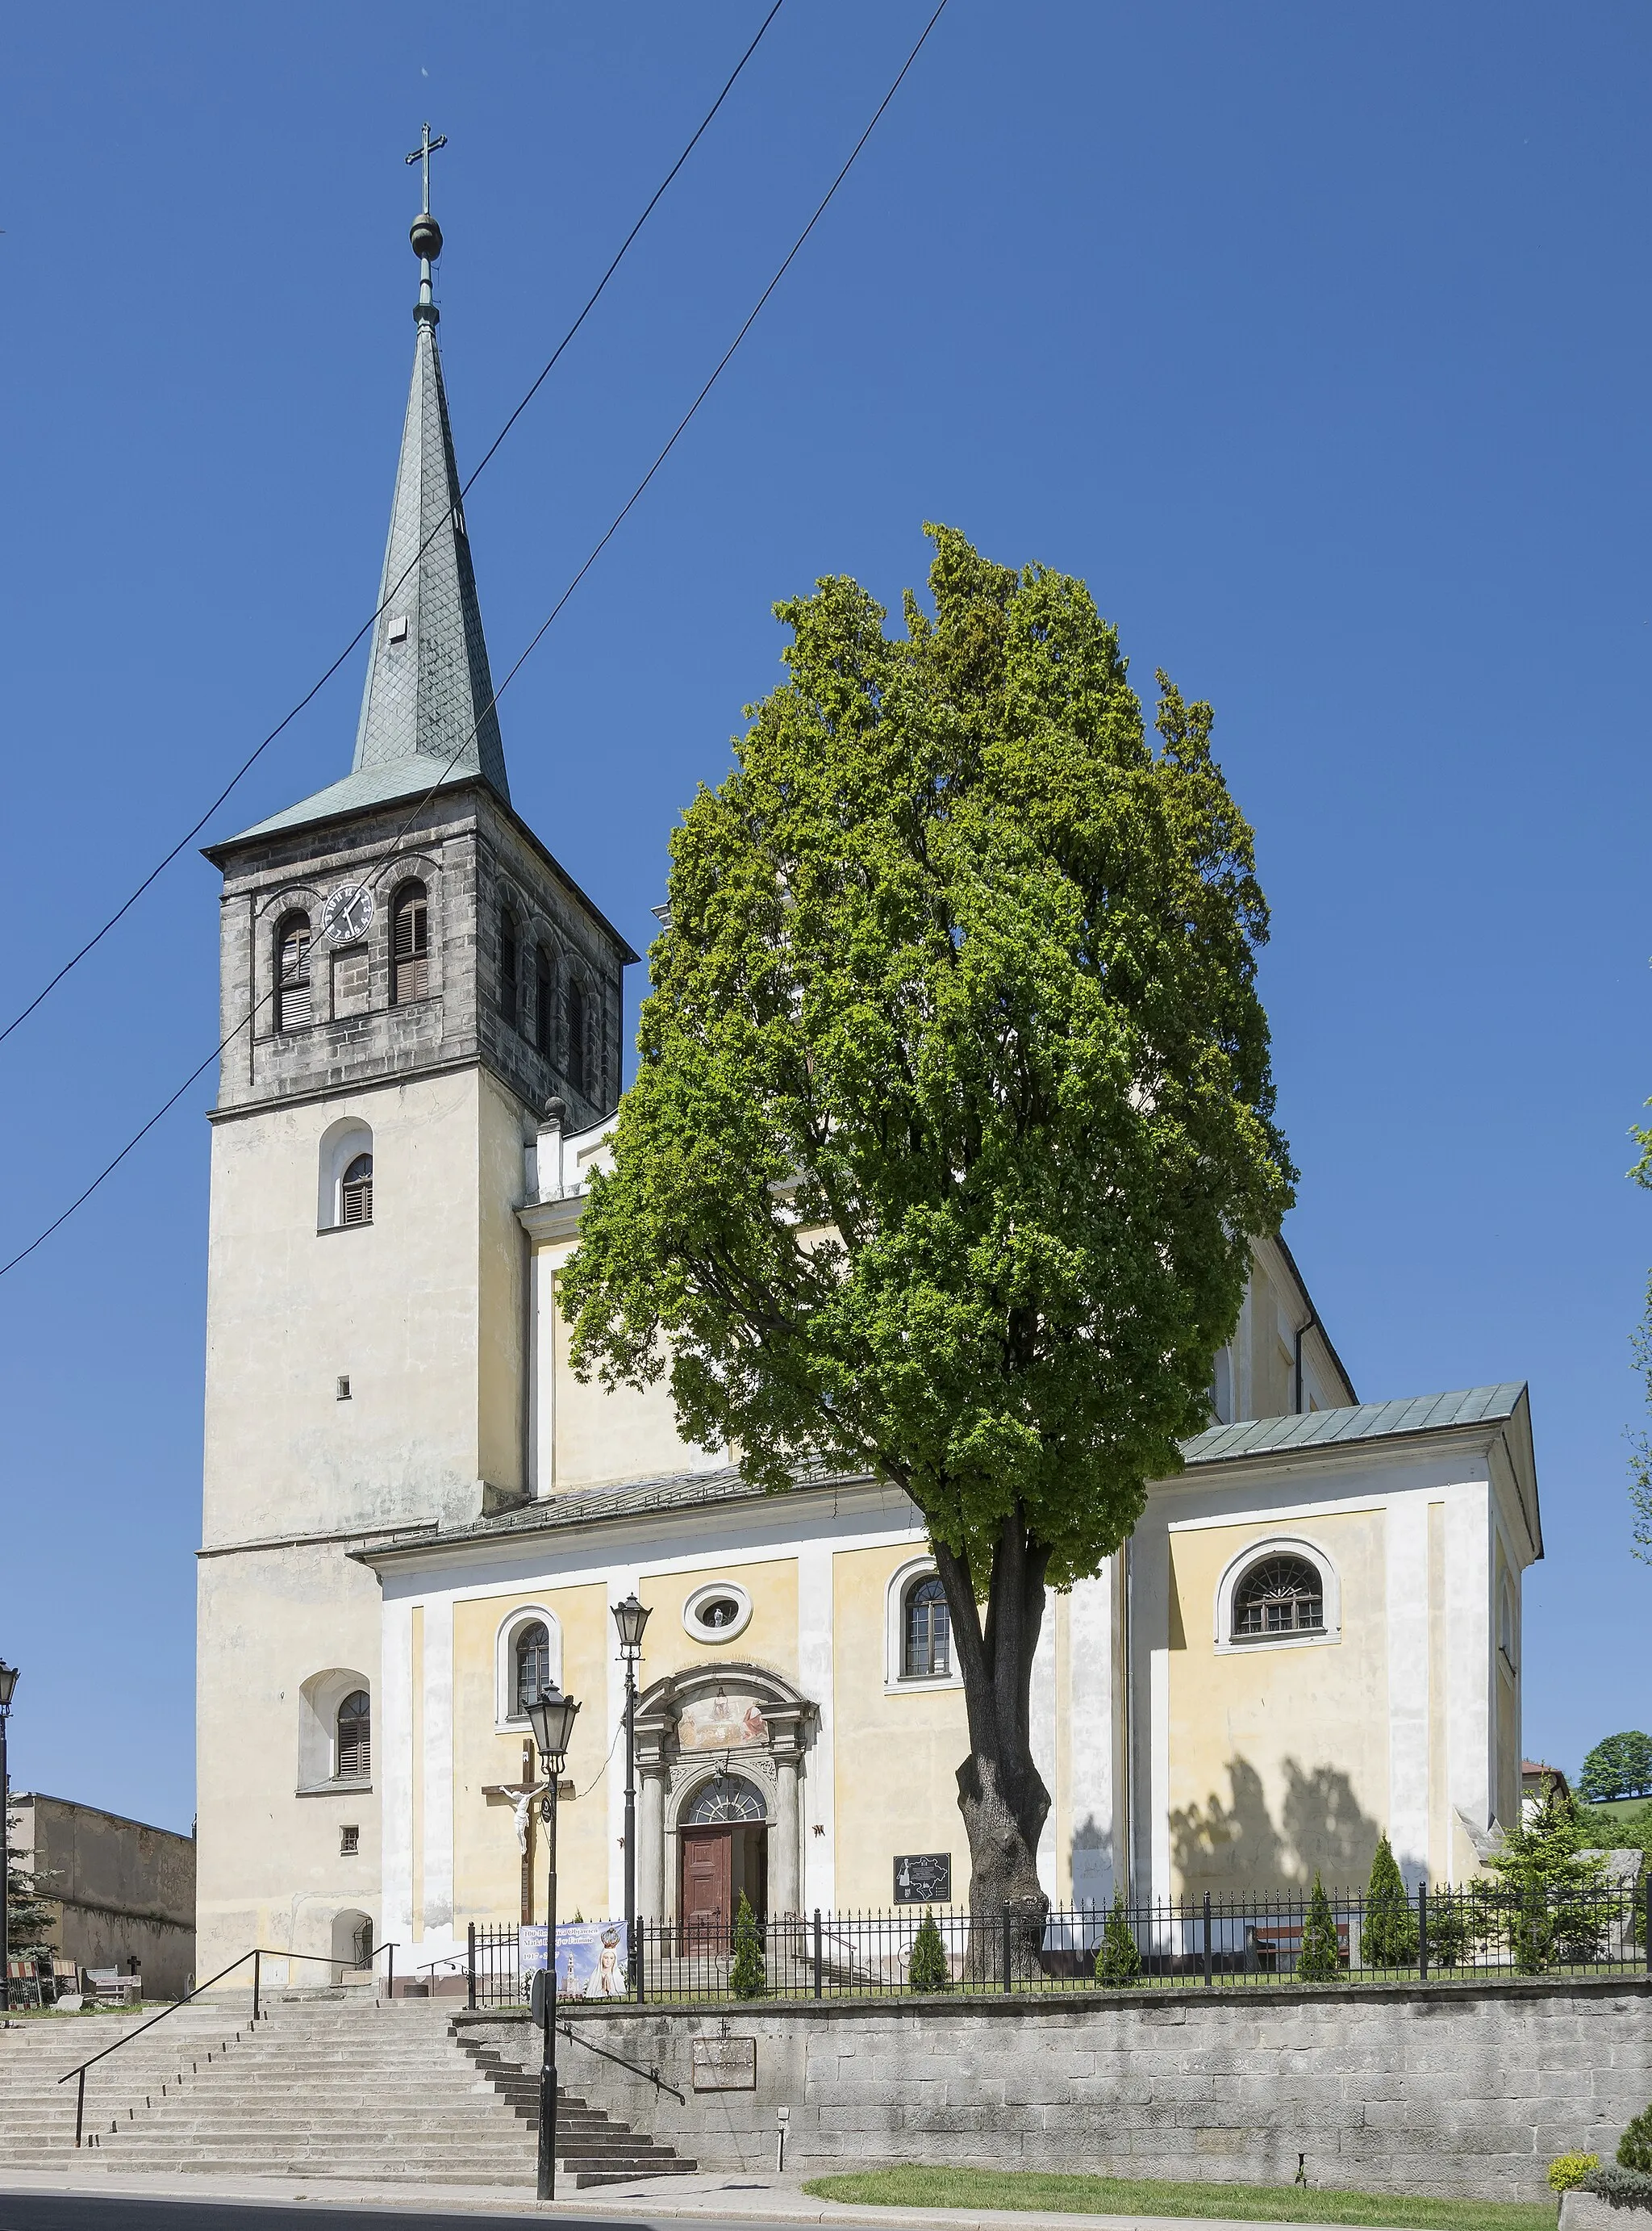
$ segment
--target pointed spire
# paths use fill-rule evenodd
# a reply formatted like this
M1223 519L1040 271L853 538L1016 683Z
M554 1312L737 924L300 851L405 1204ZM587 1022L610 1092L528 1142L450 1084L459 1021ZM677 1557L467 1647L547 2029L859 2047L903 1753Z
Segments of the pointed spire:
M508 785L461 503L436 328L440 316L431 294L430 264L441 253L442 234L429 210L429 156L442 142L425 126L423 146L408 159L424 162L424 210L411 228L411 242L421 261L421 293L415 310L416 350L380 593L383 609L376 624L352 764L356 774L418 757L434 761L430 775L457 755L452 773L478 772L507 800Z

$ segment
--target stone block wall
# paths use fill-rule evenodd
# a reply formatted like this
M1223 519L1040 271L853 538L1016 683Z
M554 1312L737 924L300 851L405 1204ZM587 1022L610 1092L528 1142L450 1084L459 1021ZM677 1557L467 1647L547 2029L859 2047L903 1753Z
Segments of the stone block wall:
M1574 2148L1611 2155L1626 2120L1652 2100L1652 1978L1316 1991L1307 1987L977 2001L778 2003L717 2010L570 2009L576 2040L558 2040L563 2086L714 2168L773 2166L778 2108L789 2108L787 2166L818 2171L900 2162L1275 2183L1292 2181L1300 2153L1313 2186L1507 2199L1544 2199L1548 2161ZM755 2038L756 2089L695 2090L694 2039ZM509 2059L538 2066L538 2037L524 2019L477 2014L455 2017L467 2035L480 2030ZM653 2067L684 2099L581 2047L578 2036Z

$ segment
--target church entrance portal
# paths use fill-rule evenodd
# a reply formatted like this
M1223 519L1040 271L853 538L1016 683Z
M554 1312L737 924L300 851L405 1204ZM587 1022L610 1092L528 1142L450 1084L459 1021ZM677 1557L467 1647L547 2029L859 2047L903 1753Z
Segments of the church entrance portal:
M679 1834L681 1861L679 1911L683 1950L728 1949L742 1892L756 1915L764 1915L767 1905L767 1829L763 1797L750 1782L726 1772L715 1775L697 1792L683 1815Z

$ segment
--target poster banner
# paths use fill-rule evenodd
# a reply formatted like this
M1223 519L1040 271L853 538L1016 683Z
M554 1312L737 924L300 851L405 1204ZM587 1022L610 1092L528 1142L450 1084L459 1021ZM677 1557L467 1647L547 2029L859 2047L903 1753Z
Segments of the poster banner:
M588 1999L622 1998L626 1995L627 1930L623 1919L557 1924L557 1993L559 1999ZM525 1976L546 1966L546 1926L542 1924L519 1926L519 1962Z

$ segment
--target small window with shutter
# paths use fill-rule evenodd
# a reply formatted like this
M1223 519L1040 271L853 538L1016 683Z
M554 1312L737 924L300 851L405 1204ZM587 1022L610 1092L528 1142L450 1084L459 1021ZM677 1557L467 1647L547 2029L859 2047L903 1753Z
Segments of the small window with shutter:
M392 909L392 1000L397 1006L423 999L429 993L428 898L423 884L410 882L397 893Z
M278 928L276 938L276 966L275 1029L284 1032L309 1027L313 1018L310 976L311 925L307 915L297 913L287 915Z
M364 1225L372 1222L372 1197L373 1159L370 1152L356 1155L346 1167L340 1186L340 1222L346 1226Z
M371 1771L371 1703L366 1691L357 1691L345 1697L339 1708L337 1720L336 1779L343 1780L367 1779Z

